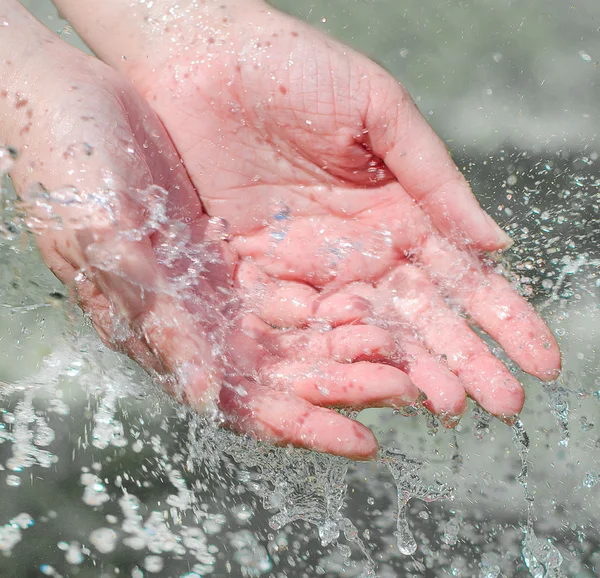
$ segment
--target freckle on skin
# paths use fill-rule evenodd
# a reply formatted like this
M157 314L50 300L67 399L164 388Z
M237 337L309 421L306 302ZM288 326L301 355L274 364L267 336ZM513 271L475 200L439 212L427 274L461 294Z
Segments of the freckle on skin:
M17 97L17 99L15 107L16 109L20 109L21 108L28 104L29 100L25 98L21 98Z

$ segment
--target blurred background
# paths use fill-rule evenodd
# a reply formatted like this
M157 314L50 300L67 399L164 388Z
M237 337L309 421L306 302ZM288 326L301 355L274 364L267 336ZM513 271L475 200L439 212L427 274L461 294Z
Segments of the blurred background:
M522 375L529 397L522 421L530 442L515 444L511 429L474 409L452 433L423 416L409 418L371 410L360 415L389 450L377 464L359 465L302 452L272 449L211 430L166 399L135 365L103 348L61 286L42 264L32 239L18 234L0 240L0 380L6 383L0 409L0 576L41 576L236 576L287 578L350 576L590 577L600 575L600 387L598 346L600 342L600 182L597 133L600 127L600 8L595 0L570 3L555 0L507 1L497 0L422 2L415 0L280 0L272 4L309 22L373 57L408 88L420 109L451 150L483 205L517 241L507 258L513 280L536 305L557 334L564 354L564 375L547 386ZM68 42L85 47L48 0L22 0L40 20ZM400 553L395 533L400 516L400 543L407 544L399 498L418 548L412 555ZM0 219L9 224L15 213L7 201Z

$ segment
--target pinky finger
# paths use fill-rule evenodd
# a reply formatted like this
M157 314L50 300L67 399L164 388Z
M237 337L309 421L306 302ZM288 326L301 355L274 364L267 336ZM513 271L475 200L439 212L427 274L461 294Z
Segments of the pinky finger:
M221 389L219 405L225 414L227 424L233 429L241 433L249 434L262 441L267 441L280 445L290 445L358 460L369 460L377 457L378 443L372 432L363 425L332 410L315 406L308 402L293 395L273 390L247 381L244 385L245 390L242 394L239 388L225 386Z

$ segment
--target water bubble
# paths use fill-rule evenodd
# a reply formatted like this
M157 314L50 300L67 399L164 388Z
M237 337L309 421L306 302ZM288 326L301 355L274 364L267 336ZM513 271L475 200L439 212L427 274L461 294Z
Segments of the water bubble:
M598 482L600 480L600 476L595 472L588 472L585 477L582 484L584 488L591 488L595 486Z
M68 563L74 565L78 565L82 563L84 559L84 556L81 547L78 543L72 543L69 547L65 554L65 558Z
M110 498L104 486L96 475L89 473L83 473L80 478L81 483L85 486L83 496L83 502L90 506L99 506L110 500Z
M455 514L455 516L448 521L445 527L442 539L443 542L448 545L454 545L457 543L460 526L463 520L463 516L460 512Z
M164 566L164 560L160 556L153 555L147 556L144 560L144 566L147 571L153 573L157 573L161 572Z
M95 548L102 554L113 552L116 546L117 537L116 533L112 528L98 528L92 531L90 535L90 541Z
M272 569L272 563L265 548L257 540L253 533L247 530L241 530L230 535L230 542L235 551L233 558L241 566L242 575L247 576L261 576Z
M21 513L11 520L11 524L15 524L21 528L21 529L25 529L34 525L34 520L30 515L25 513Z
M15 475L8 475L6 478L6 484L11 487L19 487L21 484L21 479L19 476Z

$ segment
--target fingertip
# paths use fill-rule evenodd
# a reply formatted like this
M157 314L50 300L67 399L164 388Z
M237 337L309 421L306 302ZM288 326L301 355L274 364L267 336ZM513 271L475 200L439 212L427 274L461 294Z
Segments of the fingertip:
M501 361L490 355L482 355L472 360L459 372L459 376L463 382L469 395L487 411L496 416L512 416L517 415L521 412L525 399L525 392L523 387L520 383L506 368Z
M486 219L490 219L491 224L482 230L478 230L474 229L467 231L466 235L461 231L453 240L459 246L467 245L479 250L488 252L505 251L509 249L514 243L511 237L507 234L486 214L484 214Z
M518 414L516 415L501 415L495 416L507 425L511 427L517 422L518 418Z
M504 419L508 416L517 416L521 413L525 400L525 394L524 389L516 379L505 379L500 394L488 398L483 405L484 409L496 416L500 417Z
M488 233L482 241L481 245L483 249L489 251L505 250L513 245L513 240L494 220L490 215L481 209L485 219L489 226Z
M561 372L561 367L558 368L546 369L542 371L538 372L537 377L542 381L546 382L550 382L556 380L560 376Z
M368 406L375 407L386 407L397 408L415 404L421 401L421 392L408 375L399 369L389 365L366 362L359 362L349 366L353 371L355 381L369 388L373 397Z
M341 292L340 293L318 298L315 316L316 321L324 321L336 326L360 321L368 317L372 314L372 308L370 302L362 297Z
M562 362L560 349L555 339L545 325L541 325L543 326L531 336L529 338L529 342L519 343L523 339L517 339L513 347L507 345L505 349L524 371L534 376L543 381L551 381L557 378L560 374ZM539 325L543 324L543 320L539 319ZM515 332L515 335L520 338L519 332ZM539 337L534 334L541 335Z
M379 445L375 436L371 430L359 422L353 422L354 434L354 442L349 451L344 451L340 454L353 460L360 461L370 461L376 459L379 451Z
M314 407L305 420L290 439L291 443L312 450L360 461L367 461L375 458L379 448L377 440L371 430L359 422L349 418L329 409Z
M541 347L541 355L540 355L542 363L538 363L533 374L541 380L545 382L552 381L558 378L561 372L562 366L562 358L560 349L556 340L552 334L548 331L548 335Z

